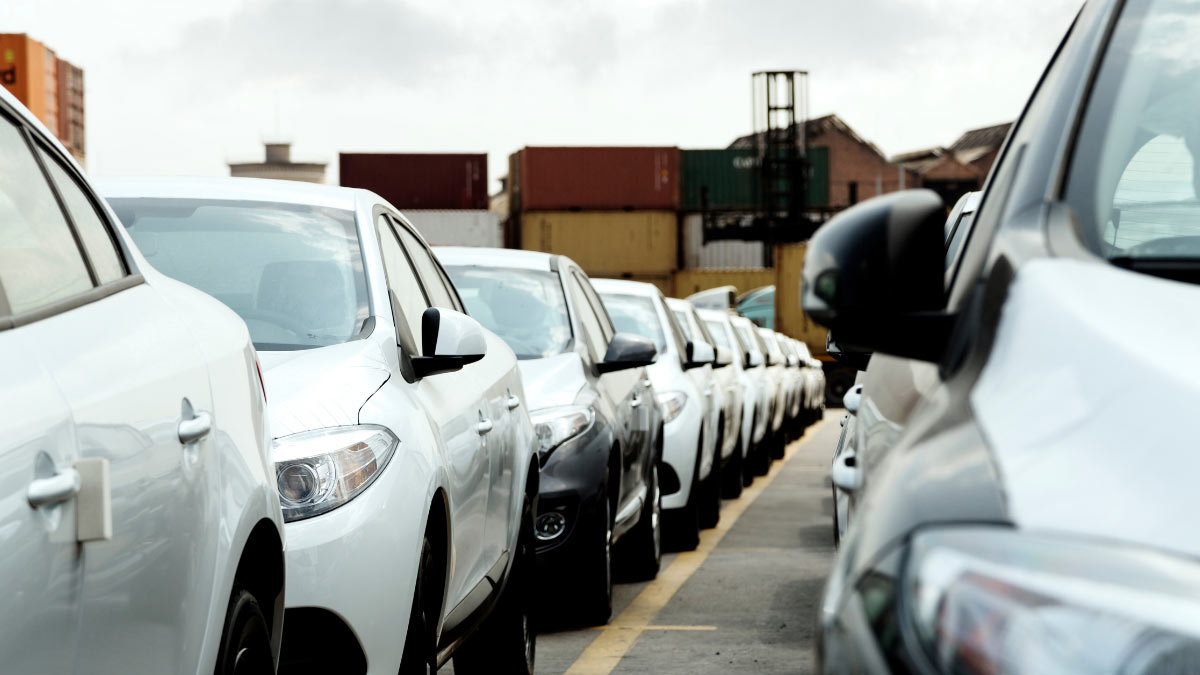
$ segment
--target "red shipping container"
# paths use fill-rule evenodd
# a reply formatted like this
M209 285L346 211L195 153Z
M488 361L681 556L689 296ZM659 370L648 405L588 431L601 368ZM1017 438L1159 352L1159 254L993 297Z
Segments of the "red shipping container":
M678 210L680 153L677 147L528 147L518 152L514 204L522 211L579 209L584 210L637 209Z
M488 209L487 176L487 156L483 154L412 154L390 153L339 153L339 181L342 186L368 189L378 194L399 209L484 210Z

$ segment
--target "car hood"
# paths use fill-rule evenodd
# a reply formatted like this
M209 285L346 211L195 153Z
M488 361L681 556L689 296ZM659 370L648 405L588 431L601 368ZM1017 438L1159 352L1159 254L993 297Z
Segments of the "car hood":
M1200 537L1190 520L1200 508L1200 492L1194 488L1200 465L1195 439L1200 436L1200 354L1194 339L1200 332L1200 314L1192 310L1200 301L1200 287L1133 273L1110 265L1060 260L1035 261L1022 266L1009 291L988 363L971 395L972 408L996 461L1012 520L1020 527L1116 539L1200 557Z
M347 343L314 349L293 351L259 351L266 389L272 434L278 437L312 429L358 424L359 408L389 379L390 371L384 356L375 342L368 340L358 340Z
M573 404L579 392L586 385L586 377L580 357L574 351L546 358L518 360L518 367L522 377L529 410Z

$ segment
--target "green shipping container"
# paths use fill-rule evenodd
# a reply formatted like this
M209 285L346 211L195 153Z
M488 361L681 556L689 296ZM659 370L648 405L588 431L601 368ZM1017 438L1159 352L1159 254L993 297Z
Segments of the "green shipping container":
M682 210L686 212L715 211L752 211L757 209L761 198L761 178L757 151L752 149L716 149L712 150L681 150L681 192ZM809 175L806 190L808 207L823 207L828 205L829 179L828 149L823 147L808 148Z
M681 150L681 192L682 210L696 212L707 209L711 211L754 210L757 206L760 196L760 181L757 151L752 149L715 149L711 150Z

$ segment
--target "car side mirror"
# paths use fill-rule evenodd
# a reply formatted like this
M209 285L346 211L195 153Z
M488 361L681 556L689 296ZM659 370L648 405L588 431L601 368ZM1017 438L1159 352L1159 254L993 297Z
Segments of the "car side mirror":
M716 357L715 355L714 367L721 368L731 365L733 361L732 353L729 349L722 347L716 347Z
M421 356L412 357L412 364L417 378L457 371L467 365L481 360L486 355L486 340L482 327L478 322L462 313L442 308L432 307L425 310L422 315Z
M865 371L869 364L871 356L871 352L844 348L836 342L833 331L828 331L826 338L826 350L828 355L842 364L860 371Z
M686 361L684 365L685 370L713 364L716 358L716 354L713 346L703 341L688 341L686 348Z
M755 368L763 365L764 361L761 352L754 351L747 352L745 364L747 368Z
M788 355L786 359L788 367L797 367L800 363L798 357L794 355Z
M954 318L944 313L944 232L945 208L941 197L929 189L901 191L871 199L845 210L820 227L809 243L803 271L802 308L815 321L837 332L840 345L862 351L878 351L916 360L939 361L947 344Z
M655 362L658 352L654 342L644 337L629 333L616 333L611 340L603 361L595 366L600 374L647 366Z
M843 405L848 413L855 416L860 408L862 392L862 384L854 386L843 395Z

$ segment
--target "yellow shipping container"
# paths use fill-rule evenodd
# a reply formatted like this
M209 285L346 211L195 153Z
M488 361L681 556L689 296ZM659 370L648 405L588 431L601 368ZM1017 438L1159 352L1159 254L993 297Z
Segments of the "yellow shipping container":
M775 250L776 273L775 316L775 330L805 342L814 356L820 356L826 354L826 341L827 329L817 324L801 310L802 274L806 249L806 243L778 245Z
M708 289L729 285L735 286L740 294L757 288L775 283L775 270L771 268L716 268L712 269L699 269L679 270L674 275L674 289L679 297L685 298L689 295Z
M667 276L676 268L678 230L676 213L667 211L618 211L610 212L588 211L571 212L561 211L521 213L521 248L569 256L592 276L620 276L625 274Z

